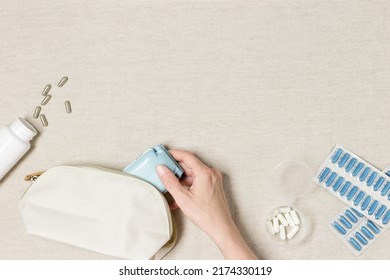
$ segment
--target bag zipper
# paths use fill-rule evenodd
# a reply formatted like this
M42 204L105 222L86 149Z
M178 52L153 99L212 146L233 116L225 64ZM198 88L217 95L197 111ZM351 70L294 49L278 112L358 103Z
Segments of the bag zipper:
M38 172L27 175L24 178L24 180L27 181L35 182L45 171L40 171L42 172Z

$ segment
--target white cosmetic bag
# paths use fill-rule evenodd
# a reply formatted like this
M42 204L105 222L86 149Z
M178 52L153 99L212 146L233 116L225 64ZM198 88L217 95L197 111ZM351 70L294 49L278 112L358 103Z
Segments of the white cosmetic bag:
M28 233L62 242L111 256L127 259L141 259L162 258L175 245L176 235L169 207L165 198L155 187L140 179L126 173L108 169L89 167L59 166L48 170L38 177L30 186L19 202L19 209Z

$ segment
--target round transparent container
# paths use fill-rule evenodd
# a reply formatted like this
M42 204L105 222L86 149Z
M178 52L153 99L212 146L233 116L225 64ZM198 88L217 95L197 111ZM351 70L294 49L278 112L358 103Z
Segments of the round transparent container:
M301 243L308 239L314 227L313 222L309 214L311 211L305 202L305 196L314 189L312 181L313 172L308 165L301 161L295 160L285 160L277 165L274 169L271 175L271 180L272 188L280 193L283 198L276 202L274 208L270 209L264 223L266 223L276 210L286 207L290 207L291 209L296 211L300 221L299 230L292 239L281 240L279 232L274 235L269 234L270 239L280 244L288 244L292 245ZM289 225L286 229L286 235L293 228Z

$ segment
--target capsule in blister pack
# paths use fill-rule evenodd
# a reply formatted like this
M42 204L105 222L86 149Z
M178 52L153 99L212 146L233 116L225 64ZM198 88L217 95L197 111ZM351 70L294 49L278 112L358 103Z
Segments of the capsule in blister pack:
M384 231L384 230L375 223L367 218L357 210L353 208L346 206L340 211L331 220L329 224L330 227L353 252L357 256L363 253Z

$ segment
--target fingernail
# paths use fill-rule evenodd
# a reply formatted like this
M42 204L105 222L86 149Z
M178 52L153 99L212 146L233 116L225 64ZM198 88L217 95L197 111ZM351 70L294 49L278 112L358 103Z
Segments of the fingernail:
M156 170L159 175L163 175L167 173L167 167L163 165L158 165L156 168Z

